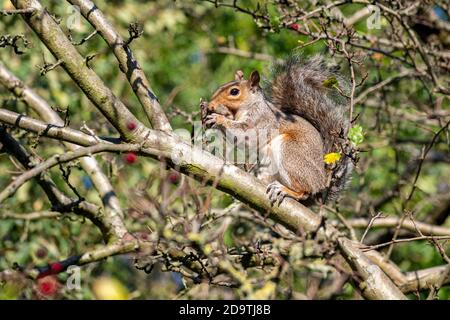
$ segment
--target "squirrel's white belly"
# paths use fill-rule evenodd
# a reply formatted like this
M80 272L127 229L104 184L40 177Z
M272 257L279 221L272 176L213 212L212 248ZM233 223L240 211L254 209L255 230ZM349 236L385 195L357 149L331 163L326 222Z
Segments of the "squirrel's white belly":
M271 166L274 171L276 176L278 176L279 180L285 184L290 185L291 183L290 178L288 172L284 168L282 164L283 158L283 141L285 135L281 134L272 139L270 143L270 158L272 163Z
M290 179L288 173L283 169L282 162L282 151L283 135L279 135L274 138L268 144L261 148L260 155L260 160L257 177L266 183L272 182L276 180L282 181L290 184Z

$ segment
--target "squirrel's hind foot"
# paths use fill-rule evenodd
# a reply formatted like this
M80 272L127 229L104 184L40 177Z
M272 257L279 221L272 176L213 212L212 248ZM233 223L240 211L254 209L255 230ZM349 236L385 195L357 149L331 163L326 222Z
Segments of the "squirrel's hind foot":
M307 199L309 195L307 193L303 192L297 192L290 189L283 185L279 182L278 181L274 181L267 186L266 192L268 195L271 205L275 205L275 204L279 206L286 197L289 197L294 199L298 201Z

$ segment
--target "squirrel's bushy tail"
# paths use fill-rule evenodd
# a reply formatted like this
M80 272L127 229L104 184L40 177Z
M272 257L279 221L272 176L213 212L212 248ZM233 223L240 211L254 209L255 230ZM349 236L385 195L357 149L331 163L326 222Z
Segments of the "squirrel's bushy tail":
M348 92L348 85L339 75L327 67L323 59L320 55L305 59L298 55L292 55L283 61L274 64L272 68L272 78L266 86L265 92L274 106L289 114L295 114L309 121L322 135L325 154L333 152L342 152L340 144L347 133L350 126L350 122L347 116L347 104L346 100L339 91ZM340 190L344 188L351 174L352 168L352 160L344 154L334 167L329 189L325 191L327 200L336 198Z

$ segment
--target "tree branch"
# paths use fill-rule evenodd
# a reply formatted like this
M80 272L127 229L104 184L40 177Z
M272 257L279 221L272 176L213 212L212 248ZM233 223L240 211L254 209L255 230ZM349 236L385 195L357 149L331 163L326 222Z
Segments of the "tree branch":
M64 122L43 98L38 95L10 72L1 62L0 65L0 83L22 100L25 104L31 108L45 121L49 123L44 130L40 130L39 134L54 130L56 135L62 134L64 137L64 133L56 127L62 128L65 132ZM102 171L97 161L91 157L83 157L80 162L82 167L93 183L101 198L105 211L105 218L110 220L110 223L115 226L115 231L114 238L122 238L127 232L122 220L124 215L120 206L119 201L109 180ZM70 133L76 136L78 141L84 139L89 140L89 145L95 143L96 138L80 132L69 129ZM64 143L69 150L75 150L79 147L74 144ZM19 118L13 123L16 125Z
M91 147L88 152L117 151L141 151L145 154L153 154L168 159L170 164L176 154L176 165L172 164L176 169L190 175L199 180L217 185L217 188L228 193L261 212L269 212L271 218L281 223L293 231L315 232L320 229L321 221L319 217L299 203L291 199L287 199L279 206L273 207L266 195L266 187L255 177L231 165L226 164L221 160L199 148L194 148L174 137L157 131L151 131L144 147L137 145L100 145ZM387 276L380 275L381 270L367 259L361 251L348 240L339 235L333 226L326 226L324 232L331 242L337 237L343 255L352 261L358 272L364 268L365 280L368 284L368 290L364 291L367 298L403 299L401 291L392 289L393 284ZM69 161L88 153L85 149L83 153L62 155L59 159L51 158L45 167L39 168L40 172L51 166L63 161ZM27 176L15 180L22 183ZM149 145L157 148L148 150Z
M126 151L131 152L138 152L141 147L140 145L126 144L115 145L111 144L101 144L101 143L90 147L79 148L74 151L59 155L55 155L15 178L13 182L8 185L4 190L0 192L0 204L6 199L14 194L20 186L21 186L29 180L40 175L45 171L61 163L69 162L82 157L89 156L96 153L108 151L111 152L122 152Z
M71 142L77 145L86 146L96 144L99 142L95 137L71 128L46 123L36 119L4 109L0 109L0 122L28 131L37 133L41 136L53 138L58 140Z
M270 217L279 222L294 232L308 232L312 233L320 231L332 245L337 241L340 251L360 277L355 280L361 281L361 288L364 296L371 299L404 299L405 297L386 275L364 255L356 244L345 238L333 227L327 223L323 225L321 218L310 210L292 199L287 199L279 206L272 206L266 195L266 186L253 176L196 147L182 141L176 136L160 131L149 130L131 114L129 110L118 100L93 71L85 66L85 61L79 54L61 30L58 25L36 0L29 0L25 1L13 0L14 4L20 8L32 7L37 10L34 14L23 16L27 22L57 59L63 61L62 66L79 86L93 103L107 118L127 141L142 142L137 149L143 153L166 159L172 167L197 179L215 186L263 213L270 213ZM127 129L127 124L131 121L136 127L135 131ZM78 150L64 159L68 162ZM115 145L100 144L106 149ZM58 160L54 159L52 161L60 162L63 154ZM90 151L96 150L94 145Z
M82 14L96 30L97 30L113 51L120 65L120 69L126 76L132 88L139 100L148 118L154 129L166 131L171 131L171 126L164 112L161 107L157 98L153 92L147 79L138 62L134 56L128 44L124 41L120 35L107 20L103 14L93 2L89 0L68 0L69 3L77 6Z
M6 212L0 213L0 219L7 219L28 220L37 220L41 219L56 218L61 216L61 213L53 211L43 211L39 212L23 213L18 213Z
M358 276L362 276L362 281L359 282L359 286L363 294L366 298L380 300L405 300L406 298L400 290L387 276L379 267L371 262L358 248L359 244L344 238L340 238L338 242L344 256L348 262L357 272Z
M55 184L49 177L37 177L37 182L43 189L50 201L53 207L52 210L64 213L65 212L73 212L87 218L95 224L101 231L105 239L108 239L111 233L111 226L103 222L101 208L84 200L75 200L70 198L56 188ZM0 126L0 141L3 145L3 149L19 161L24 168L28 169L32 169L35 164L22 146L12 137L6 132L5 128Z
M404 220L400 226L401 228L415 233L418 229L425 235L446 236L450 236L450 228L439 226L429 224L417 221L413 221L404 219ZM374 220L371 227L374 228L394 228L398 226L400 222L401 218L397 217L382 217ZM358 218L356 219L348 219L347 223L354 228L366 228L370 220L362 218Z
M74 81L81 89L85 94L127 141L135 141L140 137L142 140L145 135L146 128L112 92L104 83L93 70L86 66L85 60L79 53L66 36L58 24L54 19L42 6L37 0L13 0L12 2L17 9L26 9L35 8L33 14L22 15L23 18L57 59L62 61L62 66ZM133 130L128 129L129 123L133 123Z
M444 272L447 272L448 265L442 265L444 266L439 266L425 269L416 271L408 272L406 274L407 283L401 286L401 290L405 293L427 289L441 281L441 277ZM450 284L450 277L448 274L447 276L442 284Z

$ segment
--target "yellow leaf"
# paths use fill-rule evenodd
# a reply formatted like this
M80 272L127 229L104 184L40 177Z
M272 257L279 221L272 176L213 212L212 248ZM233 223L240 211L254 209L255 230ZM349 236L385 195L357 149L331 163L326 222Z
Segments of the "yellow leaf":
M202 235L198 233L190 232L187 236L189 240L193 242L200 243L204 240L203 239Z
M169 229L164 229L163 234L164 237L168 239L170 239L174 237L173 231Z
M203 249L205 254L208 255L213 251L213 248L211 244L207 244L203 247L205 248Z
M324 162L327 164L332 164L336 162L341 158L341 154L339 153L329 153L324 156Z

